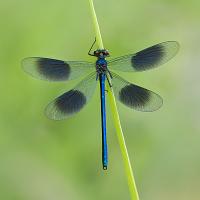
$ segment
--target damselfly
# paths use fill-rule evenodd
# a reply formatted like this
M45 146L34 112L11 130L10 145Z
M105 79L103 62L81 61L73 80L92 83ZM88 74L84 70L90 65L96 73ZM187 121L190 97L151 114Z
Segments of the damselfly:
M120 102L129 107L136 110L146 112L154 111L160 108L163 102L162 98L157 94L149 90L128 82L111 70L127 72L139 72L155 68L171 59L177 53L179 46L176 41L168 41L150 47L136 53L127 55L112 59L107 61L106 58L110 56L108 50L104 49L98 49L91 53L93 47L95 42L93 44L88 53L88 55L97 57L96 64L84 61L64 61L50 58L34 57L25 58L22 63L24 71L36 78L49 81L68 81L79 77L85 74L89 74L72 89L55 98L52 102L48 104L45 110L45 113L48 118L55 120L62 120L80 111L90 100L95 90L98 80L100 84L101 113L102 133L102 159L103 169L107 169L108 163L107 141L106 136L106 105L105 100L106 89L105 82L108 81L108 85L113 89L115 96Z

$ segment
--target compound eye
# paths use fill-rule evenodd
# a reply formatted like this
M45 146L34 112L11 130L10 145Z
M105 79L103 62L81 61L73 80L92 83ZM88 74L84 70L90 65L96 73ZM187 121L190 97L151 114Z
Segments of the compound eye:
M99 51L97 50L98 51L94 51L94 55L99 55Z
M105 50L104 55L109 55L108 51L106 51Z

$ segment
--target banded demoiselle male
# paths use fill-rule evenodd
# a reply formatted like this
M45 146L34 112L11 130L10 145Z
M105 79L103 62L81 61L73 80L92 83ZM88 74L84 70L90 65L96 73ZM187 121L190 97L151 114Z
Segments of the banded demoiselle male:
M83 61L66 61L49 58L33 57L25 58L22 62L24 71L36 78L49 81L68 81L79 77L85 74L89 74L72 89L64 93L56 98L48 104L45 110L45 113L48 118L55 120L62 120L80 111L90 100L95 90L98 80L100 85L101 112L102 134L102 159L103 169L107 170L108 162L108 156L106 134L106 105L105 101L106 95L106 91L105 82L108 81L110 87L112 87L116 98L122 103L132 109L145 112L155 111L161 107L163 102L162 98L157 94L149 90L128 82L111 70L127 72L138 72L147 70L158 67L160 65L165 63L177 54L179 44L175 41L167 41L150 47L136 53L122 56L107 61L106 58L110 56L108 50L104 49L98 49L91 53L93 47L95 42L93 44L88 53L88 55L97 57L96 63L94 63Z

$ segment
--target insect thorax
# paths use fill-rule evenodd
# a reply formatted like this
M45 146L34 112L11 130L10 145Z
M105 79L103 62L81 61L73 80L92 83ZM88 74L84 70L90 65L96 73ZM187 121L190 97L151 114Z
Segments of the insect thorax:
M100 72L105 72L107 69L107 60L106 62L105 58L98 58L98 60L96 62L96 68L97 72L102 73Z

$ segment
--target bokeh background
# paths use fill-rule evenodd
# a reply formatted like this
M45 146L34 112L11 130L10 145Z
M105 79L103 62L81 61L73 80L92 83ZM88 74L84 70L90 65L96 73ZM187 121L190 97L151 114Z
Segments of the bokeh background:
M108 117L109 171L103 171L101 165L101 135L99 90L98 88L90 104L77 115L67 120L58 122L49 120L44 116L43 111L47 103L62 92L74 86L79 80L72 81L68 83L50 83L34 79L23 72L20 65L22 58L32 56L39 56L57 58L67 60L95 60L87 56L87 52L94 39L94 34L90 12L87 0L82 1L66 0L50 1L0 0L0 199L7 200L108 200L113 199L117 200L130 199L121 156L109 107L107 103ZM131 110L119 103L117 103L127 145L134 171L139 193L142 200L198 200L200 195L200 104L200 93L199 89L200 81L200 2L196 0L184 1L172 0L95 0L95 5L101 29L104 45L110 52L113 57L137 51L160 42L170 40L178 40L181 46L179 53L175 58L160 68L142 73L119 73L130 81L150 89L160 94L164 100L164 106L155 113L142 113Z

